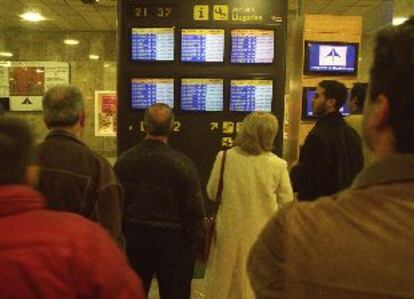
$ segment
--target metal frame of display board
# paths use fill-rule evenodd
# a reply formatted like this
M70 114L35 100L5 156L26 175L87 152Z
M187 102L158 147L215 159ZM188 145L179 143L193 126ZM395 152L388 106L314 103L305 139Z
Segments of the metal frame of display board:
M275 151L279 156L282 152L284 104L286 35L287 21L287 1L250 0L216 1L178 0L174 1L118 0L118 7L118 120L118 155L141 140L145 134L142 130L143 111L131 109L131 78L173 78L175 82L174 88L175 100L176 130L169 139L173 147L191 157L198 169L203 186L205 186L218 150L231 146L234 139L238 125L248 113L229 111L230 79L273 79L273 93L272 112L278 117L280 130L275 144ZM274 63L266 64L230 64L231 38L230 34L232 29L269 29L274 31L275 49ZM180 83L182 78L218 78L224 80L224 112L195 112L179 111ZM175 27L174 61L152 62L139 62L131 60L131 29L140 27L147 28ZM181 62L181 29L225 29L225 50L223 63L195 63ZM197 15L198 4L209 8L208 20L194 20ZM218 17L227 17L219 8L227 7L227 16L228 20L213 20Z

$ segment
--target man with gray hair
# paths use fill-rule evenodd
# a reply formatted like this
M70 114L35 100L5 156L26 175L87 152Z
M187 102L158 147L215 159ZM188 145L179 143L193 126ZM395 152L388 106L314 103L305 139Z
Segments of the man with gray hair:
M203 235L203 229L204 207L197 172L193 163L188 157L172 149L168 144L168 136L171 131L174 121L174 115L171 109L165 104L155 104L145 111L144 122L146 137L136 145L122 154L116 164L115 168L125 192L125 222L126 250L131 264L141 277L147 294L155 274L159 283L160 295L162 299L183 299L190 298L191 282L196 252Z
M77 87L61 85L53 87L46 92L42 102L44 114L44 122L50 131L45 140L38 148L39 160L42 171L39 183L39 190L47 197L49 208L77 213L102 225L113 237L116 241L122 244L121 220L122 204L122 191L113 170L108 162L98 154L90 149L80 138L84 129L85 123L84 100L81 92Z

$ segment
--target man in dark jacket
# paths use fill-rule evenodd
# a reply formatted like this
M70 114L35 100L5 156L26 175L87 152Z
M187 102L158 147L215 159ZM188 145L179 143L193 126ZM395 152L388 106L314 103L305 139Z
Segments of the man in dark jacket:
M74 212L79 214L102 225L113 237L117 241L122 244L121 220L122 204L122 193L120 185L109 162L92 150L80 139L85 123L85 117L82 94L78 88L70 86L57 86L48 90L43 99L44 121L50 131L45 140L38 148L38 158L42 170L38 189L47 197L49 207L58 210Z
M343 84L337 81L329 80L324 80L319 83L313 101L313 112L318 117L318 121L307 137L301 152L299 163L292 168L291 173L291 178L294 191L297 192L298 200L313 200L320 196L324 196L331 195L349 186L354 178L363 166L363 161L361 140L356 131L349 126L344 120L339 110L344 104L347 98L347 89Z
M145 110L144 125L146 132L145 139L121 155L115 166L125 193L125 209L124 213L125 233L127 243L126 250L131 263L143 280L145 289L148 293L153 276L156 275L159 283L161 298L176 299L190 298L191 282L196 251L203 235L203 218L205 214L197 172L191 160L186 156L172 149L168 144L168 137L174 122L174 116L172 111L166 104L156 104Z
M89 298L100 299L144 299L144 294L141 284L133 270L129 267L126 259L110 237L101 227L75 214L51 211L46 208L46 202L42 195L35 191L30 185L35 183L37 178L36 168L28 166L33 144L33 139L27 124L21 120L5 117L1 117L0 123L0 298L32 298L53 299L60 298L85 299Z

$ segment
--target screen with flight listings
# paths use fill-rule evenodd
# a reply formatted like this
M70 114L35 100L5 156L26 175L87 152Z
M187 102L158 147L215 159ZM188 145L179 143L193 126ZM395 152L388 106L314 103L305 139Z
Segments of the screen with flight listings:
M180 106L181 110L186 111L223 111L223 79L199 79L192 78L190 79L181 79L181 97Z
M181 62L223 62L224 52L224 29L182 29L181 46Z
M158 103L162 103L166 104L172 108L174 107L174 79L166 78L135 78L131 80L131 104L133 109L145 109L153 104Z
M230 111L250 112L253 111L271 111L272 106L273 92L273 84L272 80L231 80L230 95Z
M305 73L325 73L350 74L356 74L357 70L358 48L358 44L348 43L338 43L306 42L305 55Z
M132 52L132 61L174 61L174 28L132 28L131 42Z
M316 90L316 88L312 87L305 87L303 93L303 104L302 102L303 108L303 112L302 119L314 119L315 115L313 113L313 109L312 104L313 100ZM348 97L348 98L344 105L340 108L340 112L343 116L347 116L350 115L349 96Z
M231 51L231 63L273 63L274 57L274 30L242 29L236 29L231 31L232 46Z

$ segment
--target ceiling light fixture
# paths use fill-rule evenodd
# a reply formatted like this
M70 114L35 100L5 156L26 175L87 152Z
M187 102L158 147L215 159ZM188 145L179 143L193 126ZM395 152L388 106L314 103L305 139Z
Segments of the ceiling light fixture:
M5 57L12 57L13 55L13 53L9 52L0 52L0 56Z
M101 57L99 55L91 54L89 55L89 59L93 60L97 60Z
M45 17L39 13L37 12L33 12L27 12L23 14L20 15L21 18L26 21L33 22L37 22L44 21L45 19Z
M66 45L77 45L79 44L79 40L71 39L65 39L64 42Z
M9 61L0 61L0 67L5 67L6 68L11 66L11 62Z
M395 27L396 26L400 25L409 19L406 17L394 17L392 21L392 23Z

